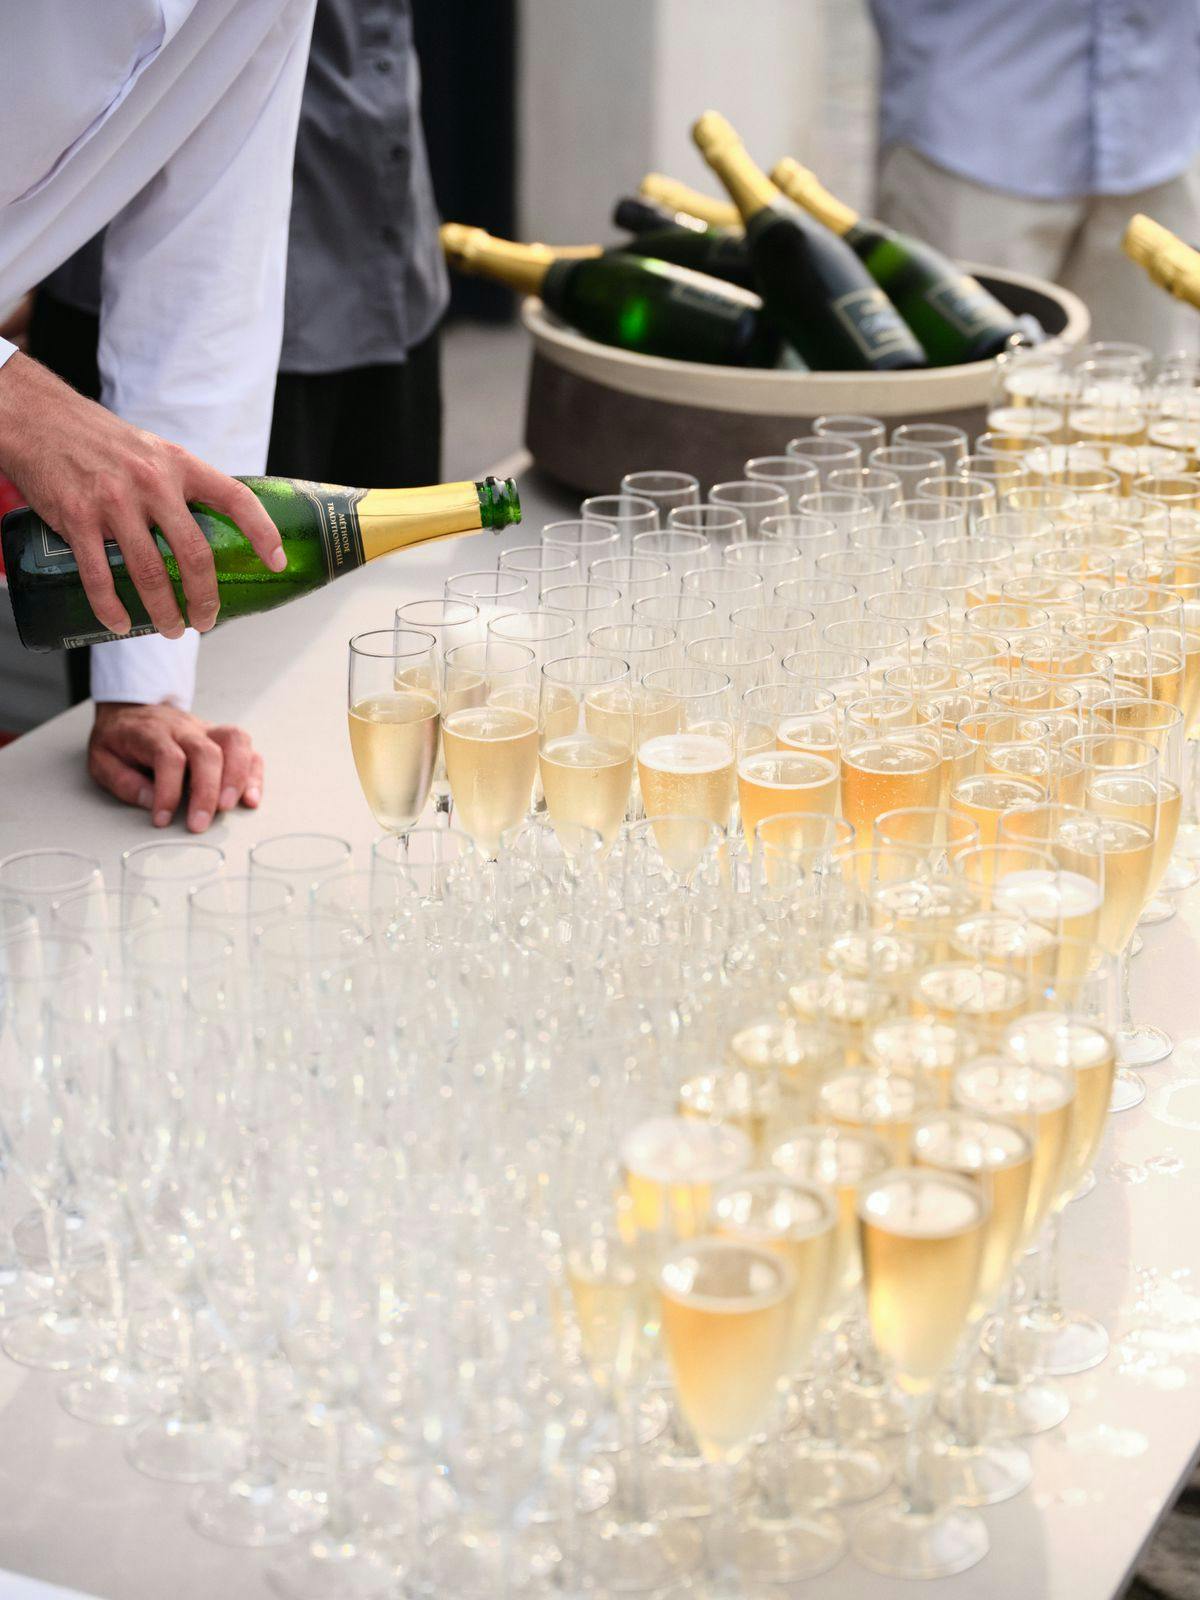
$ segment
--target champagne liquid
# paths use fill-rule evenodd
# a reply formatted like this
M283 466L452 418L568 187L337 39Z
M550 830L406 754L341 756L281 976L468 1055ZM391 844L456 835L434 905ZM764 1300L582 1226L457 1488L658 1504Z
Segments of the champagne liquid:
M715 1231L720 1236L734 1239L780 1255L790 1264L795 1283L788 1364L792 1371L800 1370L827 1309L833 1289L836 1254L837 1215L832 1199L822 1190L766 1173L737 1181L722 1192L714 1208Z
M680 705L677 698L663 691L649 690L640 685L629 687L621 686L592 690L585 701L584 718L587 730L598 738L619 744L631 742L631 721L634 743L678 732L680 725Z
M972 961L940 962L926 969L920 976L915 987L913 1006L916 1015L928 1014L947 1022L960 1021L994 1027L1010 1022L1028 1003L1028 986L1021 973L1002 966L985 966Z
M443 743L447 772L456 811L456 823L471 835L479 849L492 858L498 853L501 833L520 822L528 810L537 767L538 733L536 718L528 712L509 707L484 705L447 712L443 720Z
M972 1031L929 1017L901 1017L878 1024L867 1037L865 1051L868 1062L879 1069L908 1074L922 1081L935 1103L940 1106L949 1105L953 1073L976 1054L978 1049Z
M893 1364L899 1383L912 1393L926 1392L950 1364L976 1298L983 1251L987 1204L981 1192L935 1172L887 1175L860 1197L859 1214L868 1317L875 1343L882 1356Z
M644 809L649 818L680 814L706 819L724 830L728 825L734 795L735 763L729 741L713 734L688 732L656 736L642 743L638 750L637 765ZM664 856L674 865L672 850L678 855L679 844L670 837L674 831L669 826L655 833ZM690 833L685 851L690 848Z
M714 1187L746 1169L753 1153L749 1139L736 1129L678 1117L661 1117L642 1122L627 1135L621 1147L621 1158L637 1230L654 1233L663 1231L686 1239L704 1230L709 1215Z
M1022 1063L1068 1069L1074 1077L1075 1095L1062 1186L1054 1203L1060 1207L1068 1203L1082 1178L1094 1163L1106 1126L1116 1062L1113 1041L1103 1029L1086 1019L1059 1013L1036 1013L1022 1019L1005 1032L1004 1051Z
M771 1164L788 1177L820 1185L834 1195L837 1207L837 1225L832 1272L831 1312L846 1302L861 1282L861 1258L856 1200L863 1185L883 1172L890 1163L889 1145L871 1133L847 1128L816 1126L798 1130L771 1153Z
M685 1254L677 1253L661 1269L662 1331L680 1405L706 1456L720 1457L739 1449L753 1436L768 1414L776 1385L785 1368L789 1349L794 1285L786 1260L731 1239L696 1240Z
M676 1110L679 1116L729 1125L743 1133L751 1143L756 1157L763 1155L793 1127L807 1121L809 1097L803 1097L786 1081L745 1071L726 1070L696 1074L680 1086Z
M838 1126L872 1132L887 1144L892 1165L903 1166L910 1161L913 1118L928 1101L916 1079L906 1075L871 1069L842 1072L822 1085L818 1098L819 1113Z
M742 756L738 766L738 791L743 827L747 840L753 841L755 828L763 818L777 814L811 814L834 815L838 794L838 771L834 763L822 757L794 752L784 753L768 752Z
M898 808L937 806L942 758L931 749L890 740L870 740L851 745L843 755L841 774L842 815L855 826L859 839L869 840L875 818L882 813Z
M364 698L349 709L349 730L351 746L359 781L376 822L389 831L401 832L415 824L428 799L438 751L439 715L436 700L420 693L399 691Z
M609 1240L598 1239L567 1251L566 1274L579 1329L582 1351L593 1378L602 1388L629 1384L641 1371L647 1359L647 1325L654 1320L653 1294L633 1250Z
M950 806L973 819L979 829L979 844L984 847L996 845L1000 818L1006 810L1018 805L1035 804L1045 800L1045 790L1040 783L985 773L959 779L950 790Z
M1098 883L1081 873L1070 870L1054 871L1043 868L1031 868L1004 873L994 883L993 902L997 909L1021 915L1072 940L1092 945L1097 941L1104 895ZM1080 979L1087 960L1084 950L1072 945L1060 953L1056 965L1059 976L1065 979Z
M612 844L625 815L632 780L633 758L629 746L612 743L585 732L543 741L539 759L539 772L551 823L584 825L599 832L606 846Z
M960 1108L985 1116L1005 1118L1020 1127L1033 1142L1033 1156L1024 1226L1024 1245L1032 1244L1063 1187L1071 1149L1074 1084L1060 1075L1034 1065L988 1058L972 1063L960 1070L954 1081L954 1100Z
M1162 882L1173 852L1180 823L1182 798L1180 786L1167 780L1161 780L1159 784L1159 800L1154 848L1151 864L1148 897L1153 898Z
M1032 1145L1019 1129L1005 1122L958 1112L947 1112L923 1117L914 1131L913 1164L961 1174L976 1179L991 1204L986 1226L976 1299L972 1309L972 1321L984 1315L996 1299L1022 1247L1032 1168Z
M1125 776L1118 772L1094 773L1089 786L1089 804L1101 820L1105 875L1105 900L1098 934L1101 945L1109 954L1119 954L1131 937L1151 890L1151 875L1154 865L1157 798L1153 785L1147 780Z
M769 1079L779 1078L791 1094L813 1100L820 1081L841 1061L841 1050L836 1034L792 1020L751 1024L735 1033L729 1042L730 1057L748 1073Z

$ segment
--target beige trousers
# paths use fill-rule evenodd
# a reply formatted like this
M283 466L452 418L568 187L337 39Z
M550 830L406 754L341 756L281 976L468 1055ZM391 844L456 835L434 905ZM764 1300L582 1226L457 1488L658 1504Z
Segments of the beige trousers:
M1157 286L1121 252L1120 239L1130 215L1142 210L1191 243L1200 238L1200 168L1196 165L1171 181L1132 194L1054 201L1024 198L982 186L939 167L908 147L898 146L885 153L881 167L877 211L882 221L927 240L955 257L1029 273L1055 281L1078 295L1090 309L1094 339L1135 341L1162 355L1175 350L1200 351L1200 312L1176 300Z

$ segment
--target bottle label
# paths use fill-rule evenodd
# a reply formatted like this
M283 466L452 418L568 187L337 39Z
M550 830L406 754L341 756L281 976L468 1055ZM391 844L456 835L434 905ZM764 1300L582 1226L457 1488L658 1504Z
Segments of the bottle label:
M133 625L126 634L117 635L103 628L71 635L64 635L61 642L63 649L70 649L108 642L119 642L130 639L154 634L158 630L150 623Z
M913 346L913 335L882 290L866 288L847 293L832 302L832 308L865 358L870 362L894 351L910 351Z
M943 281L931 287L926 294L927 301L940 315L964 336L971 337L988 329L995 321L994 300L974 278L964 274L959 277Z
M364 498L365 491L306 480L295 480L295 486L314 509L328 577L332 580L364 564L367 558L358 513L359 502Z
M749 298L744 302L738 298L740 292L735 285L723 285L723 293L714 293L699 285L688 282L674 282L667 298L676 304L698 310L711 316L715 314L736 323L744 316L747 309L753 309L755 303Z

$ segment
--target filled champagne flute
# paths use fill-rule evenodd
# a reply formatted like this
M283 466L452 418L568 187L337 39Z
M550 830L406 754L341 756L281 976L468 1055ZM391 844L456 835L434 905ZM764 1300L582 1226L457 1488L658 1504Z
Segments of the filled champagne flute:
M828 1569L845 1552L845 1535L837 1518L825 1509L795 1505L788 1485L792 1452L788 1435L789 1401L795 1384L808 1370L812 1350L836 1287L838 1212L833 1194L821 1186L768 1169L744 1174L719 1190L714 1201L714 1231L718 1237L733 1239L780 1255L790 1264L795 1280L788 1350L775 1418L757 1447L757 1478L761 1488L755 1502L735 1521L733 1563L737 1570L760 1582L789 1583Z
M667 731L658 720L642 719L637 731L637 768L643 806L650 821L670 815L695 815L725 830L729 825L736 786L736 716L732 683L728 675L713 669L690 667L654 671L643 677L642 688L655 704L661 695L664 704L663 721L669 716L674 725Z
M704 1455L721 1479L713 1503L732 1505L732 1470L768 1417L777 1385L788 1366L796 1289L795 1271L786 1256L735 1237L698 1237L678 1246L668 1255L659 1270L663 1340L681 1409ZM735 1538L729 1540L707 1594L741 1600L744 1592Z
M440 694L436 639L429 633L395 628L356 635L349 644L348 715L351 748L359 781L375 820L388 832L403 833L418 820L429 797L439 750Z
M900 1462L897 1495L860 1517L851 1534L854 1553L867 1566L891 1576L917 1578L948 1576L974 1566L988 1551L987 1529L977 1514L964 1507L937 1505L934 1488L923 1470L924 1433L940 1380L951 1367L977 1299L992 1206L979 1183L956 1173L928 1168L906 1168L887 1171L861 1192L858 1207L868 1317L876 1343L913 1407L913 1421Z
M1033 1154L1024 1219L1022 1249L1035 1242L1067 1183L1070 1167L1076 1086L1074 1077L1058 1063L1020 1061L1008 1054L983 1052L956 1072L952 1084L952 1104L973 1115L1001 1118L1019 1127L1032 1142ZM1069 1411L1068 1397L1054 1381L1026 1374L1018 1362L1016 1319L1004 1295L982 1343L988 1366L975 1380L973 1403L988 1435L1007 1438L1050 1430L1062 1422Z
M447 773L459 826L471 835L484 858L497 859L501 833L517 824L528 811L538 762L538 691L534 653L529 647L492 639L485 642L459 646L447 652L444 660L442 733Z
M1168 827L1178 827L1179 791L1173 786L1164 791L1161 773L1163 764L1159 749L1148 739L1120 732L1080 735L1065 747L1078 755L1087 771L1084 805L1104 820L1106 838L1116 835L1106 856L1106 878L1113 896L1113 922L1101 930L1101 939L1108 935L1106 950L1121 957L1121 1020L1117 1035L1118 1059L1122 1067L1134 1069L1155 1064L1170 1055L1174 1045L1164 1029L1134 1021L1130 977L1132 947L1138 920L1155 889L1154 870L1165 871L1167 858L1159 852L1158 839L1165 801Z
M749 689L741 696L741 722L738 735L738 797L744 835L753 850L756 827L764 818L792 813L834 815L838 804L837 726L832 693L781 682Z
M990 1201L978 1287L970 1318L971 1327L977 1329L1002 1294L1025 1242L1024 1222L1032 1173L1033 1147L1031 1137L1013 1122L949 1108L925 1114L913 1126L912 1153L915 1166L958 1173L979 1183ZM976 1352L968 1345L961 1354L958 1383L949 1384L950 1434L934 1442L925 1464L937 1485L939 1501L978 1506L1008 1500L1028 1486L1033 1473L1027 1452L1012 1442L983 1440L971 1403L970 1369Z
M541 670L539 710L539 770L547 811L566 847L571 836L566 825L580 825L597 830L606 847L611 846L628 808L633 769L634 719L628 663L614 656L569 656L547 663Z
M870 839L877 816L904 807L934 807L938 804L942 758L940 733L931 727L917 724L917 704L900 696L878 696L849 706L843 726L841 748L841 813L853 823L860 838ZM880 701L892 702L894 713L880 707Z
M1039 1370L1055 1377L1082 1372L1104 1361L1109 1349L1108 1332L1097 1319L1063 1307L1059 1285L1059 1251L1063 1213L1093 1165L1105 1131L1115 1071L1116 1054L1107 999L1112 993L1114 974L1111 958L1103 958L1088 979L1085 996L1072 998L1071 1005L1088 1005L1091 1011L1064 1009L1034 1011L1006 1028L1001 1049L1021 1063L1048 1064L1064 1070L1073 1078L1075 1090L1067 1155L1060 1187L1051 1207L1039 1254L1035 1291L1020 1320L1022 1350Z

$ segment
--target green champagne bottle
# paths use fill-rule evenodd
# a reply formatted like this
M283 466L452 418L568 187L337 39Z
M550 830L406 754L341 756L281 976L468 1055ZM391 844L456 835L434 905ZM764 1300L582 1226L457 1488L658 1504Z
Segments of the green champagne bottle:
M1015 316L974 278L937 250L920 240L863 217L824 188L814 174L791 158L785 158L772 170L771 179L786 196L847 242L911 327L932 365L942 366L990 358L1025 337Z
M770 366L778 355L779 337L763 317L760 297L734 285L675 264L623 252L599 253L591 257L560 257L552 247L514 243L459 224L444 224L440 234L447 259L460 270L497 279L524 293L539 295L546 306L566 323L596 341L655 356L721 365Z
M751 158L731 125L716 112L706 112L693 127L693 138L702 155L727 188L742 217L757 286L769 318L813 370L888 370L921 368L929 362L909 327L848 245L784 197Z
M753 289L753 274L744 236L740 230L713 227L684 212L674 212L642 198L626 197L617 202L613 216L614 223L634 236L629 245L620 247L629 253L674 262L749 289Z
M650 172L645 175L638 188L641 197L672 212L682 212L715 227L726 227L742 232L742 219L737 207L728 202L714 198L662 173Z
M494 478L399 490L364 490L284 478L253 477L241 479L255 494L279 530L288 565L279 573L268 570L233 520L201 503L189 507L213 550L221 608L217 623L268 611L319 588L376 557L413 545L482 528L498 529L520 521L520 505L514 481ZM0 529L9 593L21 642L30 650L45 651L103 642L119 637L100 626L88 602L71 549L32 509L21 507L5 516ZM155 632L115 543L107 546L116 589L132 620L131 637ZM153 530L185 619L186 603L175 559L158 529Z
M1138 212L1129 221L1122 242L1124 252L1132 260L1144 268L1153 281L1180 299L1200 308L1200 251L1147 215Z

